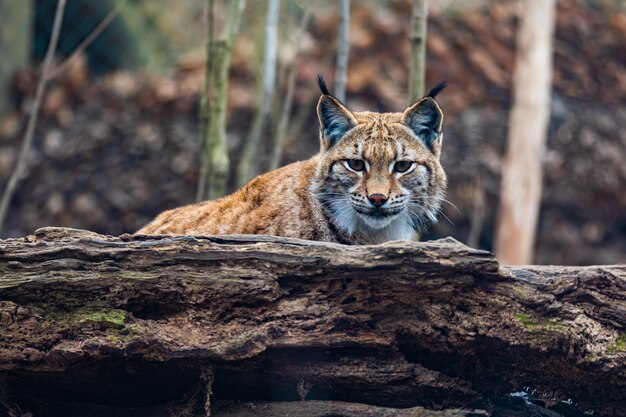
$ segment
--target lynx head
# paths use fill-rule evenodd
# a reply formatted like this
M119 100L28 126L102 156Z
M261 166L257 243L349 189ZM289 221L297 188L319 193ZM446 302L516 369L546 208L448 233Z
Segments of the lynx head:
M330 219L336 227L360 243L380 243L388 240L411 239L414 233L435 222L445 193L447 181L445 173L439 161L442 143L442 111L433 97L446 86L443 82L432 89L428 95L411 105L402 113L351 112L338 100L329 93L323 79L319 77L319 83L323 94L318 103L317 110L320 123L320 135L321 147L316 178L312 190L319 200Z

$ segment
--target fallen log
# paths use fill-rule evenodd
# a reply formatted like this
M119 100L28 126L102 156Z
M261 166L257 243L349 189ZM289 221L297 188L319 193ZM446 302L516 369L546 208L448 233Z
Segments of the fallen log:
M79 415L95 408L118 410L106 415L124 415L119 410L152 410L128 415L160 415L153 410L176 406L192 410L178 415L202 415L202 410L237 401L271 408L265 415L289 415L288 407L306 407L310 400L349 403L344 410L322 415L351 416L349 407L371 407L373 415L410 416L410 408L423 407L449 415L479 415L494 409L492 399L526 389L548 409L567 400L574 412L592 412L597 416L626 416L626 266L562 267L545 266L503 267L490 253L467 247L452 239L424 242L393 242L376 246L350 246L263 236L159 237L122 235L118 238L73 229L44 228L25 238L0 241L0 416L27 409L36 416ZM378 406L396 409L397 414L375 414Z

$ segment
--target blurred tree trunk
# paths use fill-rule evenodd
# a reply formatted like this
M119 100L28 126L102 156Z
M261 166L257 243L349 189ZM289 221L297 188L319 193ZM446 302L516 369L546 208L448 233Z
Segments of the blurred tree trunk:
M293 39L293 43L295 51L294 57L288 72L287 79L287 89L285 98L276 130L273 143L270 152L271 155L269 165L270 170L276 169L280 164L287 136L287 130L289 123L292 107L293 99L297 77L298 60L301 49L302 42L311 18L310 8L306 6L305 12L299 24L298 31Z
M207 63L210 68L209 90L204 90L209 96L205 98L208 109L208 127L201 127L205 133L203 163L200 180L202 188L198 190L197 197L200 199L220 197L224 194L229 166L229 159L227 147L226 126L226 111L228 88L228 75L233 41L238 32L246 0L241 0L231 0L227 23L219 39L215 40L213 47L209 46L208 50L212 51L207 58ZM210 97L214 97L213 101L209 103Z
M196 201L201 201L208 197L209 191L207 187L209 179L209 137L208 133L209 129L210 113L215 101L213 79L215 62L214 58L215 28L215 0L207 0L207 32L206 53L205 74L204 87L200 107L200 141L202 152L201 157L202 159L196 194Z
M499 216L496 234L496 252L503 264L531 264L541 198L542 178L542 162L549 119L552 69L553 35L555 7L555 0L543 0L541 1L522 1L522 13L517 38L516 66L513 83L514 102L509 121L509 130L508 147L502 175L502 184Z
M410 57L409 80L408 84L409 92L409 104L412 104L424 95L425 73L427 23L428 7L428 0L413 0L410 36Z
M350 9L350 0L340 0L340 12L339 31L338 50L335 83L335 89L334 94L340 101L344 102L346 94L347 74L349 51L349 31Z
M410 34L409 36L410 56L408 86L408 93L409 99L407 103L412 104L424 95L425 64L426 50L427 17L428 11L428 0L413 0ZM420 241L420 234L415 232L413 240Z
M27 66L30 55L33 13L32 0L2 0L0 3L0 56L2 60L0 67L0 119L6 111L11 110L11 91L13 75L18 70Z
M259 163L259 146L261 142L261 138L272 108L272 102L276 81L277 55L277 45L278 21L280 6L280 0L268 0L266 24L265 29L265 42L262 75L262 89L259 101L257 113L250 133L243 144L243 148L241 157L238 166L236 178L236 186L242 186L258 173Z

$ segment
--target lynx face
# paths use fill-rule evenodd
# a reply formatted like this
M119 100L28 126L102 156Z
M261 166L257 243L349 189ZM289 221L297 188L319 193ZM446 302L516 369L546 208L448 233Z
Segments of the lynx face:
M432 97L424 97L401 113L350 112L341 102L326 93L319 99L318 112L321 128L321 149L316 180L312 189L332 222L345 233L352 236L361 235L367 243L374 243L397 239L411 239L415 232L423 229L436 221L446 187L446 176L439 162L442 139L441 129L443 116L439 107Z

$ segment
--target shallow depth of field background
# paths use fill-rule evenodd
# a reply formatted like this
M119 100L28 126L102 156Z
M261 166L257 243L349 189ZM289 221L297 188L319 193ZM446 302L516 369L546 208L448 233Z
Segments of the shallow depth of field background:
M111 26L88 48L87 53L48 86L26 176L13 200L3 237L23 236L48 225L83 228L114 235L135 231L160 211L194 201L199 164L198 106L204 78L205 1L138 0L127 4ZM549 134L544 160L544 187L534 262L579 265L624 262L626 255L626 5L620 1L561 0L558 4L555 39L554 76ZM515 45L517 3L510 1L455 1L431 2L428 32L427 87L446 79L450 85L438 99L445 113L442 163L449 176L448 200L459 208L444 204L445 217L424 239L452 236L469 245L492 249L506 136ZM402 111L407 103L409 1L352 1L347 103L353 110ZM283 159L284 164L309 157L318 151L318 127L315 107L319 94L315 81L317 72L325 75L332 91L338 17L336 1L309 2L314 14L298 63L296 98ZM10 88L1 90L5 103L0 115L0 184L4 185L13 168L37 80L36 65L45 53L56 4L55 0L36 0L27 42L15 39L15 49L25 44L31 66L11 75ZM248 133L255 110L262 48L265 1L249 1L234 50L230 76L228 133L231 162L234 167L240 152L240 139ZM114 0L69 0L58 55L68 55L113 6ZM279 78L274 109L278 109L285 92L285 66L294 58L294 45L290 44L304 2L283 0L280 19ZM19 36L4 10L2 36ZM269 153L266 143L257 151L260 159ZM271 137L271 125L264 136ZM218 18L227 10L219 8Z

